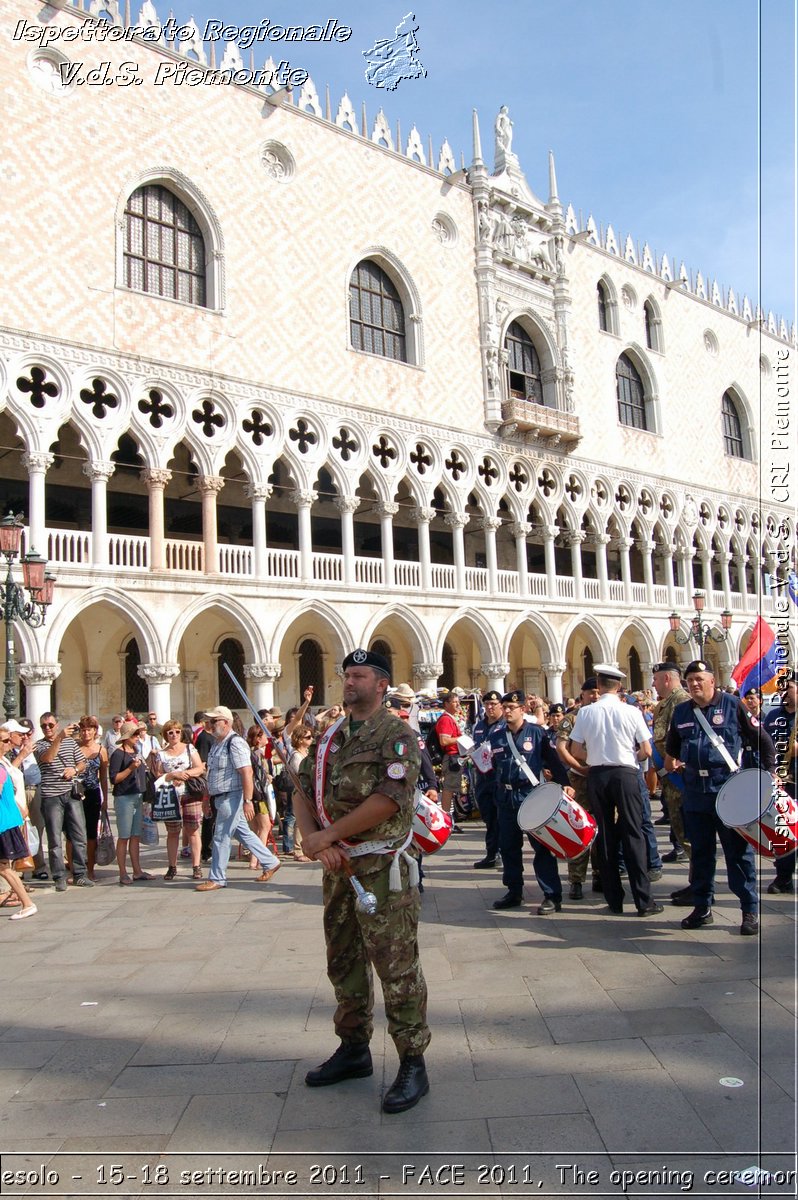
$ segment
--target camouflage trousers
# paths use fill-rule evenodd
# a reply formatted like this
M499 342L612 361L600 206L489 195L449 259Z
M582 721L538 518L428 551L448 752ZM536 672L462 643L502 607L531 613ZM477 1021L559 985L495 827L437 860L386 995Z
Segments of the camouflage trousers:
M690 852L690 844L686 837L682 809L682 802L683 792L669 781L663 778L662 785L662 800L666 806L673 834L681 849L689 856Z
M592 846L574 858L569 860L567 865L569 882L584 884L587 876L588 865L592 864L593 875L599 875L596 843L598 839L594 839ZM592 808L587 795L587 780L569 771L569 783L574 789L575 794L574 798L586 811L592 815Z
M407 865L402 863L402 891L389 893L389 860L386 856L384 868L363 877L362 884L377 897L377 912L372 916L357 911L355 891L344 872L323 872L324 927L327 950L327 974L334 988L338 1005L334 1018L336 1033L344 1042L369 1043L373 1032L373 966L381 981L389 1032L400 1056L423 1054L431 1037L426 1021L427 990L419 959L417 935L420 901L418 889L407 887Z

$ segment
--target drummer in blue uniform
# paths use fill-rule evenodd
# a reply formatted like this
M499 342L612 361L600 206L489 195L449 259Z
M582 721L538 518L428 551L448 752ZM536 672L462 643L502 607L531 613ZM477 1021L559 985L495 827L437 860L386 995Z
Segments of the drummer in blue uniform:
M684 929L697 929L713 923L712 909L716 856L716 836L720 839L726 862L729 888L740 900L742 915L740 933L744 936L756 936L758 932L758 902L755 855L752 847L736 830L726 827L717 815L715 805L719 791L733 773L733 764L754 766L753 758L764 771L774 772L775 754L772 740L736 697L718 689L710 666L702 660L694 660L684 671L689 698L674 708L665 744L667 772L680 771L684 782L682 810L687 838L691 845L691 887L695 909L680 922Z
M521 689L507 693L502 697L503 723L495 725L489 734L493 755L496 803L498 815L499 843L503 864L503 882L507 890L505 895L493 903L493 908L500 910L521 907L523 900L523 852L524 836L517 822L518 811L522 803L534 786L518 757L539 782L543 782L543 769L553 773L559 769L559 760L542 727L524 718L525 693ZM535 853L533 863L536 879L545 897L537 910L540 916L561 911L562 889L556 858L547 847L527 834ZM510 746L510 738L517 753L518 759Z
M475 797L480 814L485 825L485 856L473 864L475 869L487 869L495 867L499 858L499 839L498 816L496 804L494 770L492 766L487 772L480 772L473 764L469 769L474 786ZM503 727L502 694L495 690L489 690L482 697L484 712L475 723L471 732L476 749L489 739L489 733Z

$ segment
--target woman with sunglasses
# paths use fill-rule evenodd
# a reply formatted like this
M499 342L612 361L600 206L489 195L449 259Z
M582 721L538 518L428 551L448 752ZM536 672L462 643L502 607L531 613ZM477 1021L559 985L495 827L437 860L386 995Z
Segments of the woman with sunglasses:
M84 786L84 794L83 803L87 835L87 877L94 881L94 873L99 821L101 812L107 812L108 802L108 753L99 740L99 723L96 717L88 715L80 718L77 737L78 744L86 760L86 766L82 775Z
M119 747L112 753L109 765L109 776L113 788L115 813L117 825L117 858L120 886L130 885L134 881L152 880L153 876L142 870L140 859L140 842L142 827L142 814L143 797L146 785L146 769L140 749L140 740L145 728L137 721L126 721L121 726ZM127 873L126 866L128 850L133 871L133 878Z
M192 865L192 879L202 881L201 856L201 846L202 796L186 795L186 781L190 778L204 776L205 768L195 747L184 739L182 723L169 719L163 726L162 735L165 744L164 748L150 755L149 763L150 769L156 778L162 777L174 786L180 801L182 821L166 821L168 867L164 879L168 882L174 881L177 875L177 863L181 831L190 849Z

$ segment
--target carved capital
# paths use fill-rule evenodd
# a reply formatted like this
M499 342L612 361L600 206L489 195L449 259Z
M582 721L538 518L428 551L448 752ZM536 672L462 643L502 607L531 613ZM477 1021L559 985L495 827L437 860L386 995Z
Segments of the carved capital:
M567 663L563 661L559 661L555 662L546 662L542 663L543 672L547 675L556 675L564 673L567 668Z
M142 482L151 490L157 490L164 489L172 479L172 474L171 470L164 468L146 468L141 471L139 476Z
M606 546L610 543L611 539L610 535L604 533L600 533L593 536L593 544L596 546Z
M87 686L97 685L102 678L102 672L90 671L84 671L84 681Z
M422 507L420 506L411 508L409 513L411 520L417 524L428 524L436 517L436 511L434 508Z
M352 514L357 510L361 503L361 499L356 496L338 496L332 501L341 514Z
M464 528L470 519L470 515L462 512L452 512L445 515L444 520L446 525L453 529L460 528Z
M33 662L19 665L18 670L20 676L28 687L40 684L51 684L61 675L62 667L60 663Z
M144 679L149 685L168 684L180 674L180 668L178 664L162 663L153 663L149 664L142 664L137 667L137 672L140 678Z
M439 662L431 663L412 663L412 673L422 678L433 678L437 679L443 672L443 664Z
M566 535L567 544L572 547L582 545L585 541L587 536L585 531L579 530L574 531L568 531Z
M649 553L655 550L657 544L652 540L644 538L633 541L635 548L642 553Z
M82 469L83 474L93 482L99 480L107 482L115 472L116 464L110 461L104 461L98 460L84 463Z
M477 528L485 532L492 532L494 533L501 527L502 523L501 519L497 517L484 517L475 524Z
M289 502L299 508L308 508L312 506L318 498L318 493L312 490L293 489L288 495Z
M276 663L252 663L244 665L243 669L245 678L259 681L268 680L272 682L279 678L282 672L281 665Z
M532 531L532 525L527 522L515 522L510 527L510 531L513 538L517 540L522 538L526 538Z
M55 456L47 452L28 452L22 455L22 464L31 474L46 473L55 460Z
M380 517L393 517L398 513L399 509L398 503L386 501L380 501L375 506L375 510Z
M248 499L253 500L261 500L265 501L269 499L273 492L273 485L266 483L253 483L251 482L245 485L245 493Z
M224 486L225 482L224 478L220 476L200 475L197 479L197 485L200 491L204 495L218 495Z
M481 664L481 670L484 675L489 678L503 678L510 673L510 664L506 662L501 662L497 663L485 663Z
M560 531L559 527L556 525L544 524L539 528L545 540L554 540L559 535Z

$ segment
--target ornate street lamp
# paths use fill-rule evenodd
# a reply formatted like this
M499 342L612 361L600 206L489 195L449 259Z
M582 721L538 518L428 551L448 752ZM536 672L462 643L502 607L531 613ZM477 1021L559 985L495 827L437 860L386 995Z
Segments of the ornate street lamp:
M5 585L0 584L0 602L2 602L6 644L6 656L3 703L6 719L10 720L17 715L16 692L16 668L13 629L14 622L19 620L34 628L41 627L45 622L47 609L53 598L55 576L46 573L47 561L31 549L22 559L23 585L18 584L13 578L13 566L20 553L23 519L11 513L0 521L0 553L6 558L7 570Z
M732 625L733 616L730 610L724 609L720 615L721 627L720 631L713 629L710 624L702 621L702 615L705 605L706 595L703 590L696 590L692 597L695 610L695 615L691 618L689 634L685 635L680 631L681 621L680 615L673 611L669 617L670 629L678 643L684 645L693 640L698 644L699 658L704 658L704 646L708 640L720 643L726 640Z

